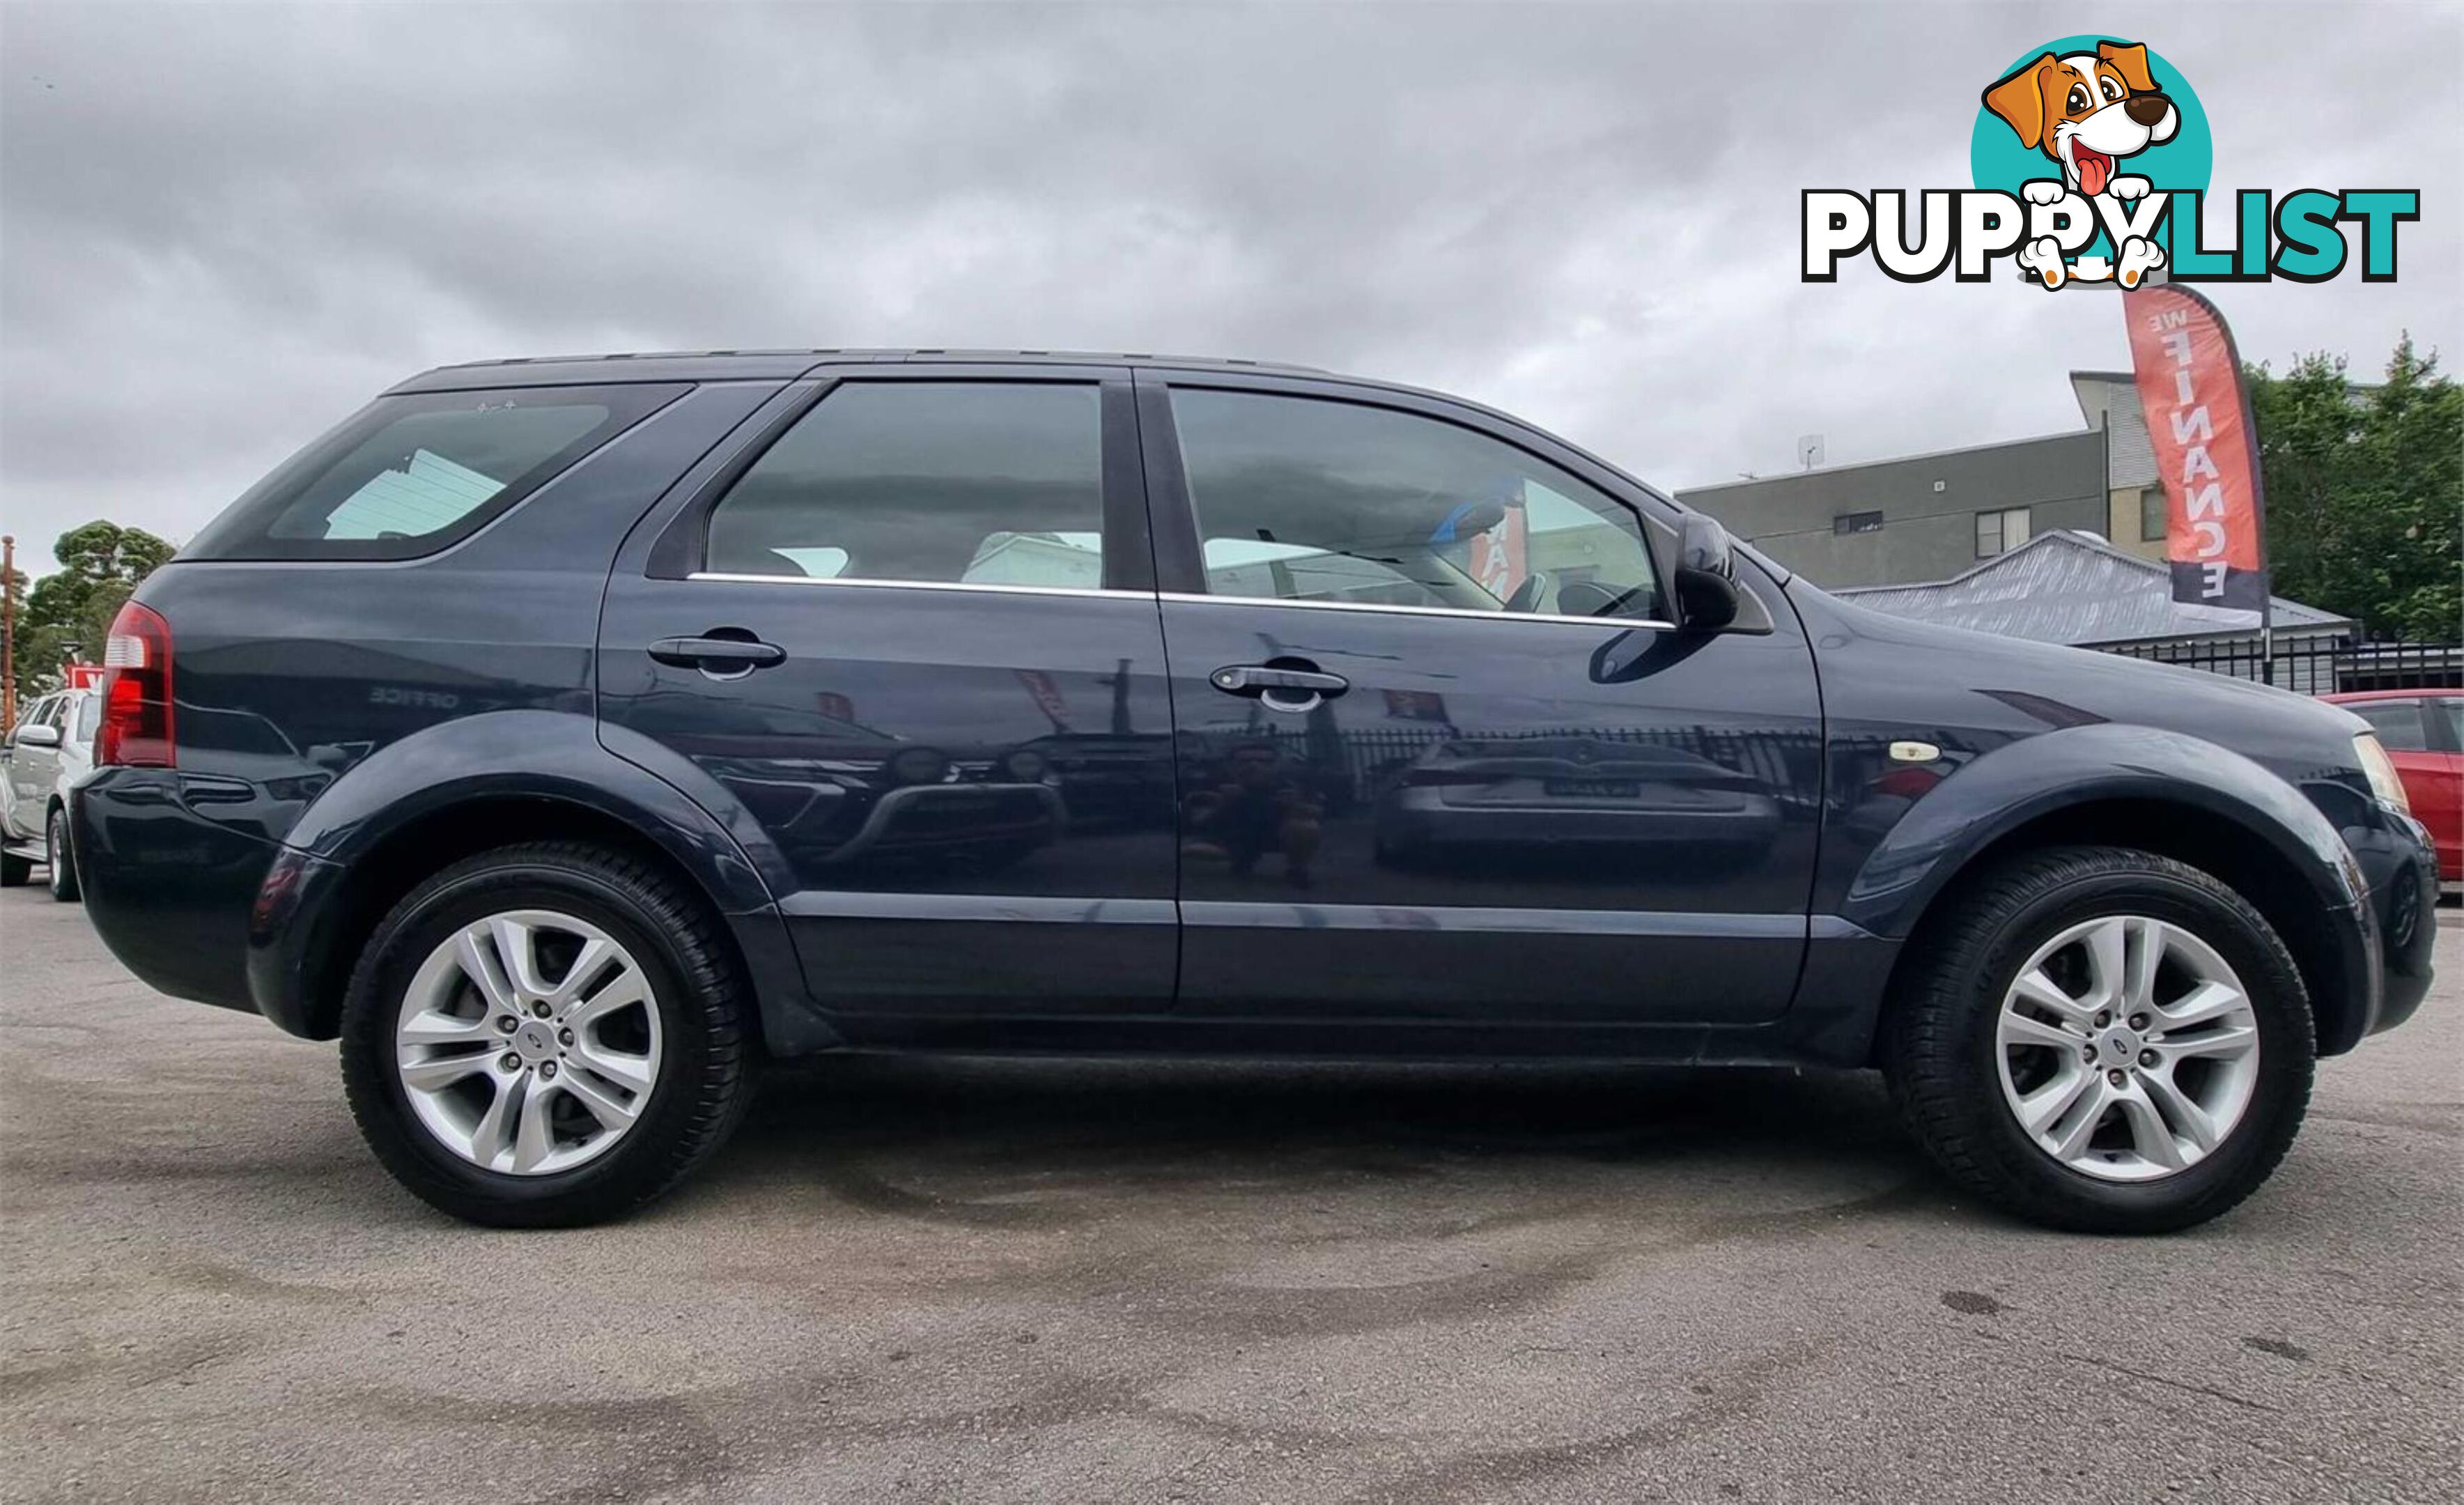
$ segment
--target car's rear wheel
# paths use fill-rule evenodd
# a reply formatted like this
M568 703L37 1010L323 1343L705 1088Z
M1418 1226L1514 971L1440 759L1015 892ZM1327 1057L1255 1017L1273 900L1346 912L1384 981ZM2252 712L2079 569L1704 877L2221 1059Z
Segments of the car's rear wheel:
M665 1191L725 1140L748 1099L749 1002L732 957L705 907L675 879L630 857L586 845L543 842L487 852L448 869L407 895L377 927L352 978L342 1018L342 1061L352 1110L376 1155L407 1188L438 1208L476 1223L520 1227L576 1226L623 1215Z
M49 891L56 901L73 902L78 899L80 893L73 851L69 837L65 808L55 808L50 811L46 825L46 852Z
M1895 998L1884 1050L1894 1094L1913 1133L1954 1182L2015 1213L2053 1227L2094 1232L2162 1232L2195 1225L2234 1206L2266 1180L2290 1145L2306 1107L2316 1045L2305 989L2291 956L2264 918L2216 877L2170 859L2124 849L2079 848L2031 853L1990 872L1920 939L1912 974Z
M0 888L20 887L30 882L33 865L33 859L11 854L0 853Z

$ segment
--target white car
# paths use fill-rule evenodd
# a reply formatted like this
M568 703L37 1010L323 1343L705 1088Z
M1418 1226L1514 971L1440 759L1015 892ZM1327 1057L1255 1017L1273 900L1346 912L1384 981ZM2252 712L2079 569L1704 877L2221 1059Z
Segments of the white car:
M37 863L47 866L50 890L55 899L74 902L79 893L67 816L67 791L90 770L100 702L99 690L81 687L62 690L38 697L26 710L12 734L0 743L0 885L24 885Z

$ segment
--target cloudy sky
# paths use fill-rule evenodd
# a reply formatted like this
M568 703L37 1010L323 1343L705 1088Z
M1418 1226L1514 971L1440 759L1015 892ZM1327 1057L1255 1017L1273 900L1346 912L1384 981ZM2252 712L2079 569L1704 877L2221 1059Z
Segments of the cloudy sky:
M381 387L427 365L498 355L750 345L925 344L1153 350L1290 360L1450 389L1516 410L1672 487L1790 468L1796 434L1824 433L1832 463L2054 432L2080 422L2062 373L2128 360L2111 295L1888 280L1862 260L1833 285L1801 284L1794 264L1800 188L1963 187L1978 91L2025 47L2073 32L2143 38L2189 76L2215 128L2217 188L2419 188L2425 214L2403 233L2402 280L2216 289L2251 360L2326 348L2376 365L2403 329L2464 361L2464 7L1682 5L1275 7L539 5L120 6L0 0L0 513L37 572L60 529L104 516L185 539L256 476Z

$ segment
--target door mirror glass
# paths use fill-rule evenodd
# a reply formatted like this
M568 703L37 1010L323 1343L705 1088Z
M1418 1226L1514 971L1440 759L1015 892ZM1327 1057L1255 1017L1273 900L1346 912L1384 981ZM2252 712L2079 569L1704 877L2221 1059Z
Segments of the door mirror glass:
M1689 513L1682 520L1674 582L1682 627L1689 631L1705 632L1720 631L1735 622L1740 610L1740 588L1736 583L1733 542L1725 528L1715 520L1699 513Z

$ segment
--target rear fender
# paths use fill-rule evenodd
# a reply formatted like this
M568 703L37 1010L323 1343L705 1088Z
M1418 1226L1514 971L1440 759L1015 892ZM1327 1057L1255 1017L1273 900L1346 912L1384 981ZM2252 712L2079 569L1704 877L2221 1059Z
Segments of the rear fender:
M511 799L567 805L622 824L673 860L717 909L744 952L761 1007L764 1034L773 1049L788 1053L830 1043L832 1034L814 1015L762 861L740 846L722 822L669 780L603 747L590 717L539 710L508 710L445 721L387 745L342 775L301 813L260 889L250 925L250 988L261 1012L287 1029L319 1038L330 1033L332 1000L307 997L325 921L350 870L398 832L459 807Z

